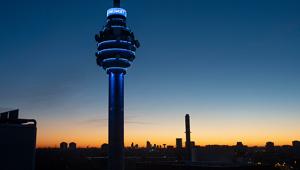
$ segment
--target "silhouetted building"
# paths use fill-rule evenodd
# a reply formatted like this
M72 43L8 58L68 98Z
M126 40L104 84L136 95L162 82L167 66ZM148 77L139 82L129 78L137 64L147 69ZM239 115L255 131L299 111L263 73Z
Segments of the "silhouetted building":
M0 163L0 170L35 170L35 158L36 136L36 121L32 119L19 119L18 114L19 110L14 110L2 113L1 112L0 121Z
M274 143L272 142L266 142L265 148L267 152L273 152L275 147L274 148Z
M178 149L182 149L182 138L176 138L176 148Z
M191 149L191 145L190 132L191 134L190 129L190 118L189 114L186 114L185 119L186 135L186 159L187 161L191 161L191 154L192 156Z
M193 141L190 142L191 148L194 148L195 146L195 142Z
M245 145L244 146L242 142L237 142L236 147L235 145L235 150L238 157L241 157L245 155L247 150L247 147Z
M109 145L106 143L105 143L101 145L101 150L106 153L107 153L109 149Z
M300 141L293 141L292 144L294 148L298 148L299 150L300 146Z
M76 151L77 147L76 143L72 142L70 143L69 144L69 150L74 151Z
M174 146L170 145L167 145L167 149L174 149Z
M147 141L146 146L147 149L151 149L152 147L151 143L149 142L151 141Z
M60 145L60 151L67 151L68 147L68 144L65 142L61 142Z
M236 147L243 147L244 146L242 142L237 142Z
M294 141L292 142L293 148L293 150L296 156L297 155L299 158L300 156L300 141Z

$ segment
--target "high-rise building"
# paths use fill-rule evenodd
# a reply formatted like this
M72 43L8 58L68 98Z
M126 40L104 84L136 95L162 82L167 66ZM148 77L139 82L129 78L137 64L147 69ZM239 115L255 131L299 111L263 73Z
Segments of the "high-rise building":
M274 145L274 143L272 142L266 142L265 148L267 152L273 152L275 148Z
M300 141L293 141L292 144L294 148L300 148Z
M243 143L241 142L237 142L235 147L235 151L237 154L237 156L241 157L245 155L247 150L247 146L243 145Z
M237 142L236 145L236 147L243 147L244 146L242 142Z
M292 146L294 154L298 157L300 157L300 141L294 141L292 142L293 148Z
M75 142L71 142L70 144L69 142L69 150L72 151L76 151L77 147L76 143Z
M176 148L178 149L182 149L182 138L176 138Z
M192 149L193 148L195 147L195 141L191 141L190 144Z
M68 144L65 142L61 142L60 145L60 151L67 151L68 147Z
M0 161L1 159L0 168L2 170L35 170L35 158L36 136L36 121L33 119L19 119L18 116L19 110L8 111L0 114Z

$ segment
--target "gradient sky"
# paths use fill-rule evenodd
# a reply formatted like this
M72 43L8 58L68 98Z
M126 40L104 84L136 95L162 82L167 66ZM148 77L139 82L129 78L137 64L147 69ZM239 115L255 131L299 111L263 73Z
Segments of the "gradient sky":
M214 144L226 144L233 145L237 140L249 145L261 145L270 140L279 145L290 144L292 140L300 139L300 13L300 1L294 0L283 1L271 0L242 0L238 1L226 0L187 0L183 1L159 0L124 0L122 6L128 10L128 23L143 46L137 52L137 57L126 76L125 99L125 144L129 145L132 141L144 146L147 140L157 144L165 143L175 145L175 137L184 137L184 115L188 112L191 116L192 139L199 145ZM97 67L94 54L96 50L94 35L104 25L106 12L111 5L111 0L2 0L0 7L0 111L18 107L21 111L21 117L38 119L38 147L58 146L61 141L77 142L79 146L97 146L107 141L107 113L108 85L107 76L103 70Z

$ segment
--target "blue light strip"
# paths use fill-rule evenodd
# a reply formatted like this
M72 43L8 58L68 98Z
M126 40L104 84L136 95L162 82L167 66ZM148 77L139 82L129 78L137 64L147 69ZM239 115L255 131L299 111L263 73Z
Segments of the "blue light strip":
M130 53L134 55L135 55L135 52L130 50L119 48L111 48L109 49L104 49L100 51L96 52L99 54L106 52L115 52L116 51L121 52Z
M127 68L119 67L110 67L106 69L107 72L117 70L122 70L126 72L127 72Z

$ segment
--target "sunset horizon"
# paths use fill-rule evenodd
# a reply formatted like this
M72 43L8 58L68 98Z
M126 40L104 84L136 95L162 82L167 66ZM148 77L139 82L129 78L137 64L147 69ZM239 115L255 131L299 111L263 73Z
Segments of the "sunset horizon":
M0 137L0 169L7 170L183 170L209 170L213 167L217 170L300 170L300 11L300 1L228 0L213 0L209 1L189 0L182 1L158 0L143 1L137 0L92 0L88 1L52 0L14 0L1 3L0 10L1 26L0 37Z

